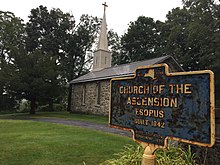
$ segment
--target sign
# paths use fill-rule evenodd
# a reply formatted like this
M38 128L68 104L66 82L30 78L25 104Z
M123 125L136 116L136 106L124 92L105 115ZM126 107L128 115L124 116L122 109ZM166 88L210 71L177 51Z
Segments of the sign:
M109 125L112 127L130 130L133 130L134 141L149 143L161 146L167 146L167 139L176 140L202 146L210 146L214 145L215 137L214 96L214 73L208 70L202 71L168 73L168 65L164 64L161 64L137 69L134 77L121 78L111 79L111 98L109 120Z

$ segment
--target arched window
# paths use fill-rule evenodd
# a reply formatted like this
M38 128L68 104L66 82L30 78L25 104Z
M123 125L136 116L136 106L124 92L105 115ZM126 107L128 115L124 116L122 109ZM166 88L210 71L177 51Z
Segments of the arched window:
M86 97L86 85L84 84L82 88L82 105L85 105Z
M101 85L99 81L97 84L97 105L100 105L101 95Z
M105 64L107 64L107 57L105 57Z

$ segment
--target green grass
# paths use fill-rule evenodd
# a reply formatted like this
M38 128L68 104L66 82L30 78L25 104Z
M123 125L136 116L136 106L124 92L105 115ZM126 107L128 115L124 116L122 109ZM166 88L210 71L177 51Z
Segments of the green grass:
M101 163L108 159L114 158L113 154L118 152L127 144L136 145L133 140L126 137L119 136L92 130L69 126L39 122L15 120L8 120L4 119L0 121L0 164L15 165L71 165L80 165L84 162L88 165L96 165Z
M61 118L71 120L76 120L92 122L102 124L108 124L108 117L106 116L88 115L82 114L78 114L66 112L37 112L35 115L31 115L27 113L22 113L4 114L0 114L0 119L7 118L19 119L24 118L31 118L44 117Z

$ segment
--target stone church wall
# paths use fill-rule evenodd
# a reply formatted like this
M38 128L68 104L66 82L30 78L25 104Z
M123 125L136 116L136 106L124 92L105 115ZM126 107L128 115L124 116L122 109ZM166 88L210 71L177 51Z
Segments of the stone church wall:
M109 79L107 80L99 81L87 82L83 83L75 84L72 85L72 95L71 108L72 112L84 113L89 114L103 115L107 116L109 112L110 98L110 81ZM97 100L100 99L99 101Z

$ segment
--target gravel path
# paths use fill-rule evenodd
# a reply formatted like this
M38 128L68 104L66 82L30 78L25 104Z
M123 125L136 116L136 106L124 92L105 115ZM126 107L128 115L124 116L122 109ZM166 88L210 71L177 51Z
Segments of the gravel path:
M123 136L132 137L132 133L130 131L126 131L118 129L108 127L108 125L92 123L90 122L81 121L71 120L67 120L60 118L31 118L30 120L34 121L45 122L60 124L62 124L67 125L80 127L85 128L97 130L114 134L122 135Z

